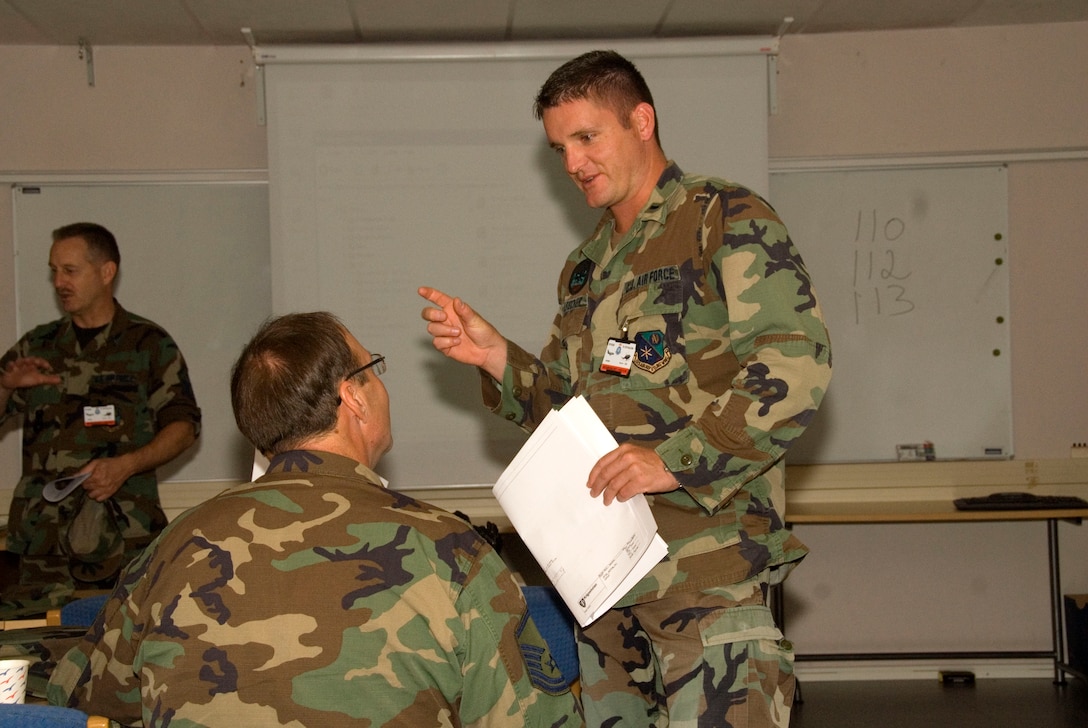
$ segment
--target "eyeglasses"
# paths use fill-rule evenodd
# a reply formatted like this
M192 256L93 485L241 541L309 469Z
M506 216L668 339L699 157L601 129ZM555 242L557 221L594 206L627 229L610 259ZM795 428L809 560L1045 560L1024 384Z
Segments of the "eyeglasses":
M378 354L373 354L370 362L352 371L344 377L345 381L349 380L368 369L373 368L376 375L380 376L386 372L386 368L385 356Z

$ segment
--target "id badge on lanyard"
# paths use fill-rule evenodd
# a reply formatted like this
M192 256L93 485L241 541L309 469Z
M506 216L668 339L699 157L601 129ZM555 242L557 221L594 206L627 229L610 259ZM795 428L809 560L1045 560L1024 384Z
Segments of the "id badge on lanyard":
M628 323L625 319L621 329L621 338L612 337L608 339L603 360L600 367L601 372L623 377L628 377L631 371L636 351L636 344L627 338Z

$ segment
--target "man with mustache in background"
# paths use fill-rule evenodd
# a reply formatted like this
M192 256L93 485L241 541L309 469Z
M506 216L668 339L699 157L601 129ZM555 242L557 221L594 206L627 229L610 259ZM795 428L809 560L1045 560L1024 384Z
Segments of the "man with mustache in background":
M29 330L0 360L0 421L21 414L23 429L23 465L9 511L7 549L20 556L19 581L25 587L62 584L77 589L111 588L122 565L139 553L167 524L159 499L156 469L182 454L198 437L201 417L184 358L171 336L161 326L125 310L113 296L121 259L114 234L100 224L80 222L55 229L48 266L64 317ZM45 488L57 478L86 474L86 478L69 493Z

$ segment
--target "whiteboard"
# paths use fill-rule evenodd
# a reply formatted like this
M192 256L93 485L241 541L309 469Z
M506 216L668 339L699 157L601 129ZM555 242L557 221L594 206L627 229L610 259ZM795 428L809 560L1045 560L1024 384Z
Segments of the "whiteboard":
M253 449L236 430L230 402L229 369L244 344L271 311L268 192L266 183L214 183L166 184L77 184L17 185L14 189L14 234L16 261L17 320L20 333L61 316L49 277L48 261L52 230L70 222L89 221L104 225L116 236L121 254L121 269L114 295L127 310L153 320L169 332L185 357L202 415L202 433L195 446L158 472L162 481L249 480Z
M1005 458L1012 456L1011 372L1006 170L1003 166L906 168L771 172L771 198L810 270L832 339L833 379L816 420L790 451L790 463L854 462L896 460L898 445L932 443L936 459Z
M341 61L313 58L284 63L284 52L268 53L279 60L266 68L274 312L323 309L337 313L368 349L386 355L394 446L378 467L393 487L493 484L526 439L521 430L483 408L477 371L444 358L432 347L419 313L426 303L415 292L423 284L463 298L511 339L535 354L543 348L557 305L556 282L566 255L591 233L601 213L586 206L532 114L532 101L547 76L566 59L597 46L585 43L549 57ZM725 176L763 191L767 178L767 62L764 54L723 55L729 44L715 42L715 52L686 57L687 43L666 44L676 55L630 53L655 95L664 151L687 172Z

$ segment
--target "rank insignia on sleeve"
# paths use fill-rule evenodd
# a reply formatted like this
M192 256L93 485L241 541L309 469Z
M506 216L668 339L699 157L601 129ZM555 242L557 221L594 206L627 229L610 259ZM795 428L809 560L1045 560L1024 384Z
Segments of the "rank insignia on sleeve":
M671 353L663 332L656 330L645 332L640 332L633 337L636 348L636 358L635 365L642 370L649 372L655 372L666 365L671 358Z
M570 683L565 679L559 666L551 653L547 643L534 623L530 621L530 613L526 612L517 628L517 635L520 649L531 681L535 687L552 695L566 693Z
M575 267L571 274L568 284L568 289L571 294L577 294L585 285L588 280L594 265L592 260L584 259Z

